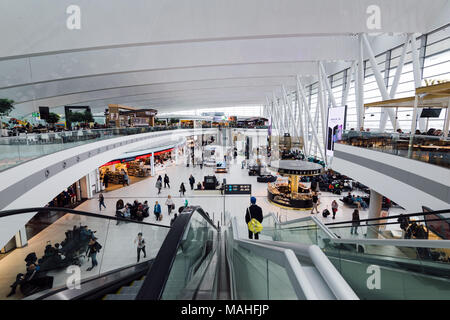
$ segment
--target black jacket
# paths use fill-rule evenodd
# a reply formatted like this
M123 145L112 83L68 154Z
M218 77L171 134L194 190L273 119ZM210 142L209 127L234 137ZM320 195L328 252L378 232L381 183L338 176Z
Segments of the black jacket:
M263 219L263 215L262 210L258 205L254 204L253 203L250 207L249 206L247 211L246 209L246 214L245 219L247 224L253 218L257 220L261 223L262 223Z

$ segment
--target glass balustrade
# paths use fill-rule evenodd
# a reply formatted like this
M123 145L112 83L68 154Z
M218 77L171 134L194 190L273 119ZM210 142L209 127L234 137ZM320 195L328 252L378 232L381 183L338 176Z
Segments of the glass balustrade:
M450 248L431 248L414 246L379 244L368 244L363 241L353 243L345 240L366 239L366 234L374 227L361 225L358 229L358 234L351 233L351 226L329 228L329 231L341 239L331 239L328 233L318 226L311 220L309 225L301 226L297 224L278 225L276 228L262 231L262 235L269 236L275 241L279 241L303 244L314 244L319 246L361 299L450 299Z
M174 126L172 127L144 127L122 128L96 129L72 131L67 131L32 134L20 134L19 136L5 137L0 137L0 171L1 171L27 161L53 153L67 149L90 143L122 136L153 132L164 131L180 129Z
M410 135L395 133L383 133L361 132L350 130L343 133L342 137L337 143L350 145L363 148L366 148L416 160L444 167L450 167L450 138L441 136L414 135L412 139Z
M142 233L145 243L145 252L141 249L139 262L148 261L155 258L170 228L155 224L137 223L133 221L119 221L112 218L76 214L52 209L39 212L43 222L33 218L33 225L28 225L27 229L36 228L40 231L28 241L27 246L13 250L0 260L0 299L21 299L28 296L41 293L48 290L75 284L75 279L79 279L82 287L84 280L124 267L135 265L138 260L138 233ZM42 215L59 216L56 221L51 222ZM91 241L93 237L100 246ZM33 229L26 232L33 233Z
M162 299L168 300L181 299L193 299L204 274L217 248L218 240L218 231L196 210L192 215L184 233L175 258L171 268L170 273L162 294Z

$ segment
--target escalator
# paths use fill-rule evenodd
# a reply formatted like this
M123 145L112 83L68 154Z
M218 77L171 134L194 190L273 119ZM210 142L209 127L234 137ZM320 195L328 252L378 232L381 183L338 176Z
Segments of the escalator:
M33 263L40 269L24 281L19 281L15 295L9 298L32 300L170 300L174 299L193 300L232 300L249 299L256 300L279 299L313 300L322 299L359 299L318 247L309 245L302 247L304 255L300 260L291 248L280 248L279 243L245 240L240 236L234 219L229 219L226 227L218 228L200 206L186 207L170 227L156 224L141 222L62 208L33 208L0 212L0 222L2 217L34 212L51 214L57 211L65 214L56 221L46 226L40 233L30 240L28 246L14 251L11 258L0 260L0 272L6 276L1 286L3 295L10 290L9 286L15 281L17 273L25 273L24 259L33 253L39 258ZM92 257L86 256L87 241L82 235L96 238L101 247L96 257L97 264L91 271ZM140 232L146 241L146 257L136 262L137 247L135 240ZM41 279L51 280L51 285L46 287L41 285Z
M171 226L148 223L62 208L33 208L0 212L0 218L32 212L51 215L58 214L62 217L50 224L41 226L42 231L30 240L27 247L17 249L8 257L0 261L0 271L4 275L1 294L5 297L18 274L27 275L18 283L15 294L8 299L45 300L73 300L86 299L125 300L160 299L214 299L219 287L219 269L220 260L219 231L207 214L199 207L187 207ZM102 247L96 256L97 264L91 271L93 265L92 258L86 255L89 241L93 236ZM146 241L146 258L140 257L140 262L136 262L137 249L136 238L140 232ZM221 283L220 290L227 292L227 283ZM32 277L27 276L31 264L36 271L32 271ZM34 255L34 261L23 261Z
M328 258L346 281L361 299L450 299L450 262L448 254L450 250L450 240L401 239L383 238L376 230L399 222L387 222L386 218L362 220L363 224L359 228L359 234L351 233L352 221L333 223L325 225L314 216L280 223L273 214L265 217L262 235L268 242L294 251L299 259L303 259L302 246L309 245L317 245ZM414 216L425 215L421 213L410 215ZM437 213L447 213L447 209Z

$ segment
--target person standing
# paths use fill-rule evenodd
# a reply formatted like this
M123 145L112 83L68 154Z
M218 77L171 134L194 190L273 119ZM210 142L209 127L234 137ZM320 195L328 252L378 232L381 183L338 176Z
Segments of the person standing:
M105 189L108 188L109 176L109 175L105 173L103 177L103 181L104 183Z
M338 202L337 204L336 200L333 200L331 205L332 207L333 216L332 219L335 219L336 212L338 211Z
M85 255L92 259L92 266L87 269L87 271L90 271L98 265L97 259L96 258L97 254L100 250L102 247L96 240L98 239L97 238L93 236L92 236L88 244L88 247Z
M169 189L170 187L169 181L170 182L169 178L167 174L165 174L164 179L164 187L165 189L167 185L168 187Z
M137 261L139 264L140 258L140 252L142 251L144 255L144 259L146 258L145 241L145 240L143 237L141 232L139 232L137 237L134 241L134 243L137 243Z
M312 203L313 207L311 213L312 215L314 212L315 209L317 211L314 213L319 213L318 208L318 193L314 191L313 190L312 197Z
M168 209L168 214L170 217L172 210L173 210L175 206L173 201L170 194L169 196L168 194L168 198L166 200L165 204L167 205Z
M155 185L158 190L158 194L160 194L162 186L162 183L160 179L158 177L157 183L156 181L156 185Z
M192 190L194 189L195 179L192 174L191 174L189 178L189 184L190 182L191 190Z
M352 221L351 234L355 234L358 235L357 229L360 224L359 210L357 209L356 208L353 212L352 217Z
M250 200L251 204L246 210L245 220L247 225L252 219L256 219L260 223L262 223L263 219L263 215L261 207L259 207L256 203L256 198L252 196ZM256 241L259 239L259 233L253 233L253 232L249 230L249 239L253 239L253 234Z
M101 212L102 205L106 210L106 206L104 202L104 197L102 193L100 193L99 196L99 209Z
M180 191L180 197L184 197L184 195L186 191L183 181L180 186L179 193Z
M157 200L155 203L154 210L154 214L156 218L156 221L158 221L162 220L161 211L161 207Z
M129 177L125 170L123 169L122 168L123 180L123 186L128 185L129 185Z

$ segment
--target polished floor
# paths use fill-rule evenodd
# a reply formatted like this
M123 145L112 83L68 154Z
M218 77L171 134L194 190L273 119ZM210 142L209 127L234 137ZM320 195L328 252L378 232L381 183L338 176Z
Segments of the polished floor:
M169 228L128 224L118 224L114 221L67 214L29 240L27 247L14 250L0 262L0 299L5 299L10 286L18 272L24 272L25 266L24 259L29 252L36 252L38 257L42 257L46 243L54 244L62 241L65 237L65 232L75 225L87 225L91 230L95 230L98 241L103 247L97 258L99 265L91 271L86 270L92 264L84 257L80 256L82 279L87 278L103 272L135 263L136 259L136 245L134 241L138 232L142 232L147 242L147 259L155 256ZM159 201L163 210L163 221L157 222L152 214L143 221L168 226L171 218L168 214L165 202L169 193L172 197L177 209L188 199L189 205L198 205L207 211L216 224L222 223L224 213L237 217L240 235L245 236L247 232L244 217L250 199L249 195L232 195L224 196L207 192L195 191L190 190L188 179L191 173L197 181L203 181L203 176L215 174L212 167L186 167L181 156L178 165L169 166L157 172L163 176L166 172L170 179L171 188L163 188L159 195L155 186L157 176L145 178L130 185L104 193L106 209L99 210L98 197L86 201L75 209L111 216L115 215L115 204L118 199L123 199L125 203L136 200L149 202L151 213L155 201ZM225 178L227 183L244 184L252 183L252 195L257 198L257 204L262 207L264 214L272 212L283 221L306 217L311 215L310 211L300 211L284 209L267 202L267 184L256 182L256 177L248 175L248 171L240 168L243 157L240 156L231 163L229 172L224 174L216 174L219 181ZM324 222L350 221L353 209L343 206L342 202L338 201L340 205L335 221L329 217L324 219L320 213L315 215ZM343 197L324 192L320 196L319 212L327 207L331 212L331 201ZM68 275L65 268L58 271L49 273L54 279L54 287L64 285ZM184 182L187 192L183 197L178 192L181 182ZM389 214L401 213L402 209L393 208ZM367 218L368 210L360 212L361 219ZM21 298L19 290L11 299ZM365 232L361 229L360 236Z

